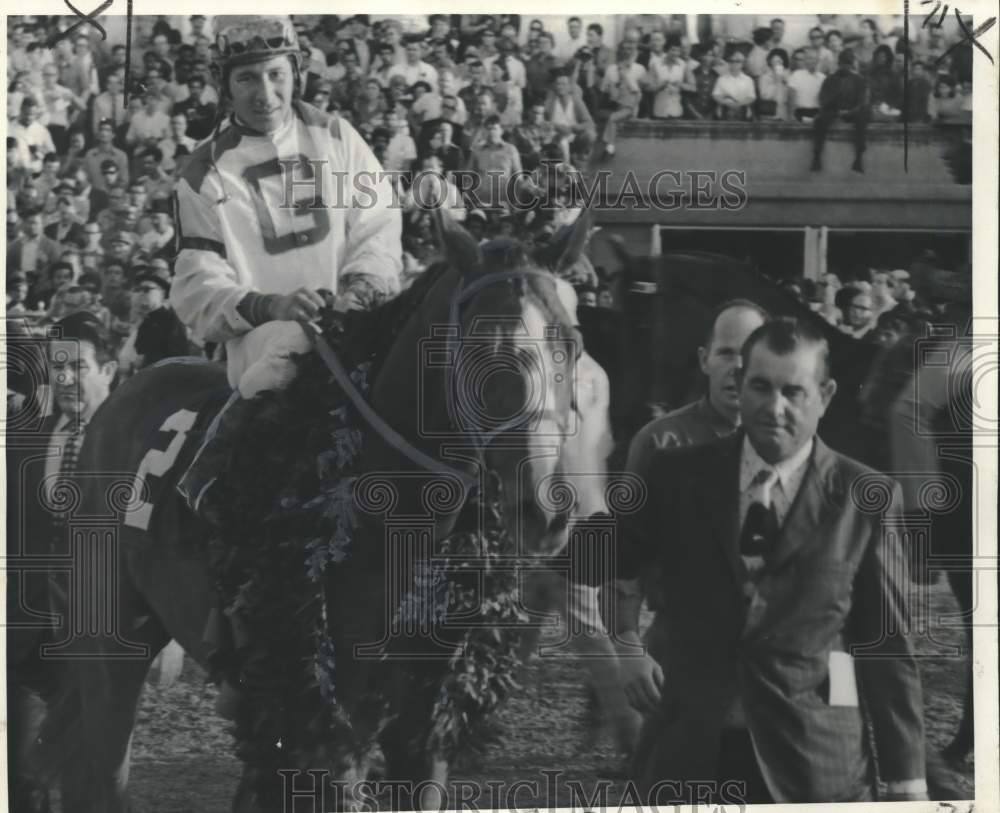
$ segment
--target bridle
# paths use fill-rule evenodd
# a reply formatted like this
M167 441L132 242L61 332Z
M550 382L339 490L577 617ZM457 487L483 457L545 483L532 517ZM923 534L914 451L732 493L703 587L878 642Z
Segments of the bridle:
M478 486L478 478L434 458L415 446L378 414L359 391L315 321L301 325L315 350L348 399L368 426L391 446L417 466L425 470L456 478L466 487L471 488ZM537 276L550 277L550 272L540 269L525 268L513 272L508 271L477 275L471 282L467 282L467 275L463 273L460 283L449 304L449 320L451 324L460 324L463 306L476 294L487 286L501 280ZM486 431L471 430L477 451L482 459L486 447L498 435L514 427L524 419L516 416L497 427ZM449 366L447 372L447 397L453 400L456 396L454 366ZM456 351L462 339L455 333L450 333L447 338L449 353Z

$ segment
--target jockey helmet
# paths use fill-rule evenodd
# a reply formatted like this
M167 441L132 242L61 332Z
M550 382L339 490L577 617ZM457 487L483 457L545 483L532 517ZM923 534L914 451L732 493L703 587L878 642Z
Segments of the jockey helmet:
M281 56L289 56L293 68L296 97L301 93L301 66L302 56L297 35L289 17L282 15L223 15L215 18L216 32L216 56L211 66L223 98L229 98L229 75L232 68Z

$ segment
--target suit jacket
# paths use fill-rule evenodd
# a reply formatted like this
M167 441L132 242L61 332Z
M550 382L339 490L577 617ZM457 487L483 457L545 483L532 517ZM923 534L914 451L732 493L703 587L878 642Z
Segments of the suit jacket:
M50 239L62 245L78 245L83 243L85 239L83 232L83 226L79 223L72 223L63 240L58 240L58 223L53 223L43 228L43 233Z
M880 510L862 511L860 494L884 493L890 518L901 506L899 485L816 441L801 487L788 513L757 588L766 608L753 626L747 624L747 603L743 596L744 566L738 550L739 468L743 432L713 443L654 455L644 473L649 496L644 507L623 522L619 569L626 580L645 572L658 573L659 584L645 586L653 604L659 608L649 640L651 654L664 668L663 696L658 718L649 722L638 753L639 782L648 790L657 781L714 778L725 714L739 698L768 786L776 802L832 802L862 799L873 785L873 766L865 721L871 721L882 780L895 781L924 777L924 735L920 678L906 633L909 623L905 592L907 573L897 535L883 535ZM830 705L831 652L851 652L852 645L865 647L853 659L862 706ZM638 613L635 596L619 600L618 629L636 629Z

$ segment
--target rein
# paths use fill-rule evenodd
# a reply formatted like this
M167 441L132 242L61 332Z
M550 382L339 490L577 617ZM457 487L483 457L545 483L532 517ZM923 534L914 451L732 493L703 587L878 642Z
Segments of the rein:
M303 330L310 339L317 353L354 407L369 426L393 447L415 464L427 470L457 477L465 485L470 488L477 485L477 480L464 472L439 461L417 448L385 421L368 403L361 395L324 336L319 326L314 321L302 326Z
M321 327L315 322L301 325L318 355L352 404L370 428L410 461L425 470L455 477L465 486L471 488L478 485L478 480L462 471L432 457L416 447L377 413L359 392L324 335ZM525 269L515 272L508 271L482 275L467 285L463 275L462 282L452 296L449 308L449 317L452 324L459 324L462 307L476 293L499 280L533 276L549 276L550 272L539 269ZM520 416L516 416L490 431L467 430L473 433L478 448L482 449L496 436L515 426L522 420ZM448 369L448 398L455 398L454 369ZM456 335L448 335L448 351L457 351L456 344L461 341Z

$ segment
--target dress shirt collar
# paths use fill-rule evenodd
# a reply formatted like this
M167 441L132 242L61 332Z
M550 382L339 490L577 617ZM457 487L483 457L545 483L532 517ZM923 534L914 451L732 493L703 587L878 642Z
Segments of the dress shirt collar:
M798 484L800 484L805 467L809 460L815 443L814 438L804 445L792 456L776 464L770 464L763 460L753 447L748 437L744 436L741 458L740 481L740 487L741 493L745 493L756 475L761 469L769 468L775 471L782 490L789 499L793 498Z

